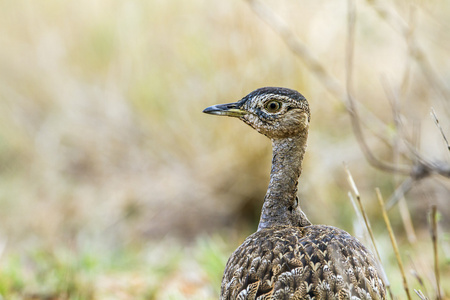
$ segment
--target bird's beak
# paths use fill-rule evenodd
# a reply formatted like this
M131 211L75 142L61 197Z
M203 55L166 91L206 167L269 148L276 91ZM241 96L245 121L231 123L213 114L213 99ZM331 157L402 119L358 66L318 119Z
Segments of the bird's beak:
M235 117L240 117L244 115L248 114L248 112L239 108L240 104L239 102L235 102L237 103L222 104L210 106L203 110L204 113L216 115Z

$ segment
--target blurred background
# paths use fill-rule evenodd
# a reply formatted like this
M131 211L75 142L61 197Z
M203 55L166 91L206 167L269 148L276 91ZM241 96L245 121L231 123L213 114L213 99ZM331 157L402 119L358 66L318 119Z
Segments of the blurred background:
M299 90L309 100L312 111L311 131L299 191L302 207L313 223L337 226L352 233L369 245L348 195L353 192L347 180L344 162L352 174L373 229L384 267L397 299L406 299L399 270L374 189L379 186L386 202L407 176L377 170L366 161L354 134L345 102L328 86L330 77L344 90L346 83L349 1L286 1L264 0L252 6L245 0L60 1L0 0L0 299L217 299L224 265L231 252L256 229L270 171L271 142L234 118L216 118L201 113L209 105L236 101L255 89L264 86L282 86ZM433 106L444 133L450 138L450 1L357 1L354 14L353 95L358 105L366 138L372 152L383 161L412 167L421 157L447 167L450 163L450 152L430 113ZM422 290L431 300L437 297L429 213L431 205L436 205L438 213L438 252L442 295L450 295L450 205L449 178L433 174L414 183L403 200L389 211L410 287ZM295 55L276 31L254 12L260 5L277 16L312 56ZM312 67L315 58L326 73Z

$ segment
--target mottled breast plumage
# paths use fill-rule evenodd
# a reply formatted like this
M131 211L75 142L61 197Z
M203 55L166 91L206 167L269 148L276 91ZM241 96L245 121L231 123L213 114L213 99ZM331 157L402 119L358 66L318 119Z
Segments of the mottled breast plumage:
M360 242L343 230L334 227L321 225L302 227L279 227L260 230L248 237L229 259L223 276L220 299L327 299L385 299L385 288L383 282L374 268L374 258Z

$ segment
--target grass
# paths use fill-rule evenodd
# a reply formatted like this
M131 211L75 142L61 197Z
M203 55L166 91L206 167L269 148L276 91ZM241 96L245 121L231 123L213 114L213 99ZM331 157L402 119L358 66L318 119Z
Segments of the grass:
M7 256L2 262L2 269L0 273L0 293L4 299L161 299L178 298L182 295L191 296L204 299L214 299L220 287L221 275L226 258L224 242L220 242L219 238L209 239L202 238L192 245L184 248L179 245L169 241L165 241L147 248L137 249L112 250L90 248L74 250L66 248L36 249L19 254L15 253ZM217 246L221 243L223 247Z
M260 86L284 86L300 90L309 100L313 113L307 155L299 190L303 208L314 223L335 225L357 235L360 231L347 196L349 189L342 162L346 162L356 182L395 296L403 300L402 282L374 191L378 186L387 200L399 182L398 176L376 170L367 164L354 137L345 105L323 85L323 79L300 61L284 43L252 10L246 1L142 1L54 1L0 0L0 296L4 299L217 299L224 265L231 252L255 229L270 170L270 142L235 120L216 119L200 113L208 105L234 101ZM445 1L403 3L399 0L391 3L367 1L356 5L353 84L370 148L383 160L410 163L408 143L392 148L392 141L410 141L428 159L449 163L449 154L441 133L449 137L447 80L449 41L447 29L450 9ZM430 299L436 295L433 249L426 212L433 203L441 217L437 222L437 247L443 299L450 294L448 178L434 176L416 183L405 199L419 240L413 244L408 242L397 206L388 212L411 289L419 289ZM266 1L265 5L278 16L338 83L345 82L346 27L347 7L341 2L317 1L278 2ZM398 120L394 121L388 95L395 95L399 110ZM431 106L439 118L439 129L429 114Z

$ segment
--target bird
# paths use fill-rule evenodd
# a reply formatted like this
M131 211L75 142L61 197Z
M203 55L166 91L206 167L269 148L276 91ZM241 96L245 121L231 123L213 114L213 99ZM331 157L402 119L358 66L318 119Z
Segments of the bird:
M260 133L271 139L273 153L270 180L263 204L257 231L249 236L245 240L232 254L226 264L221 284L220 299L224 300L313 299L386 299L386 287L380 267L368 249L359 241L344 230L329 225L313 225L302 210L297 196L298 182L302 169L302 162L306 150L310 119L310 109L306 98L295 90L279 87L263 87L252 92L237 102L210 106L203 110L204 113L238 118Z

